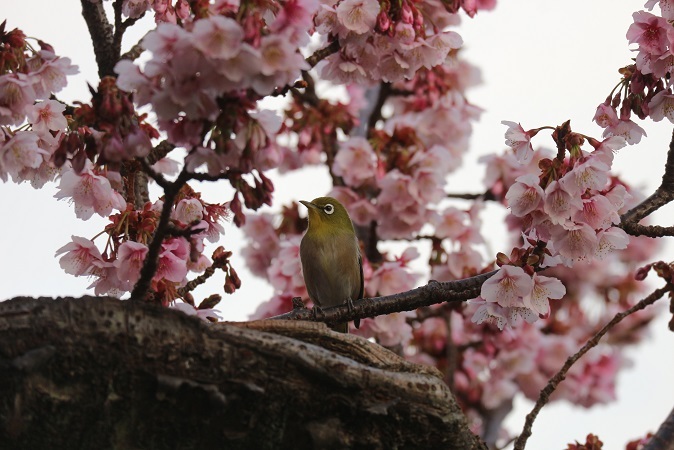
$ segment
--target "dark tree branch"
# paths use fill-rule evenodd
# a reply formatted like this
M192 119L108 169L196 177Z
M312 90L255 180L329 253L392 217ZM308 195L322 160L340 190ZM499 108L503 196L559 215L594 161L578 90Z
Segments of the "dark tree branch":
M602 337L613 327L620 322L626 317L636 312L645 308L661 298L666 293L672 291L673 286L669 284L656 290L629 309L618 314L598 332L576 353L568 358L562 368L551 378L546 386L541 392L537 401L531 412L526 416L526 420L522 432L515 441L514 450L523 450L529 437L531 436L533 423L541 409L549 400L550 395L554 392L556 388L565 378L569 370L584 354L597 345Z
M651 226L638 224L631 222L626 223L622 223L621 228L627 233L634 236L644 236L652 238L657 238L670 236L674 236L674 226L666 227L659 226L655 225Z
M306 62L313 68L319 62L329 56L339 51L340 48L339 41L336 39L327 46L314 52L312 55L306 58Z
M193 179L199 181L216 181L230 178L231 172L227 171L215 175L211 175L207 173L189 173L189 179Z
M120 49L115 47L114 41L113 28L108 20L103 7L103 1L93 2L89 0L81 0L82 8L82 15L87 25L91 37L98 68L98 73L100 78L107 76L114 76L113 68L119 59Z
M138 43L133 46L126 52L120 56L120 60L125 59L131 60L132 61L137 59L143 52L145 50L140 43Z
M138 158L145 172L149 176L161 187L165 190L169 188L171 184L163 175L155 171L147 160L142 158Z
M117 51L118 54L121 53L121 45L123 36L126 29L133 25L145 15L144 12L139 18L127 18L126 20L122 20L122 0L115 0L113 4L113 8L115 15L115 26L113 40L113 46Z
M273 317L273 319L290 320L320 321L331 324L405 311L412 311L418 308L446 302L464 302L478 296L483 283L498 271L491 272L460 280L444 282L431 281L426 285L404 292L387 296L361 299L353 301L353 310L346 305L324 309L322 314L316 318L312 309L299 308L287 313Z
M636 236L642 235L654 238L657 237L674 236L674 227L648 226L638 224L638 222L663 206L674 200L674 131L670 143L661 184L654 193L621 216L621 222L620 227L629 234Z
M192 280L187 283L184 287L178 289L179 296L184 297L188 293L194 290L198 286L206 282L215 272L217 267L214 262L213 264L205 269L204 273L198 276Z
M147 157L147 161L149 165L153 165L160 160L167 156L169 153L175 149L175 145L171 143L167 140L163 140L152 149Z
M371 130L375 128L377 122L383 118L382 114L382 110L383 106L387 99L391 94L391 84L382 82L379 87L378 95L371 113L367 122L367 131L366 133L369 138Z
M493 201L498 200L490 189L485 192L480 194L458 193L447 193L447 198L455 199L470 200L478 200Z
M651 438L642 450L674 450L674 408L665 420L661 425L658 430Z
M148 247L148 251L141 270L139 279L131 292L131 300L146 300L151 284L151 282L158 268L158 260L161 249L161 245L164 239L168 235L169 231L170 218L175 200L181 188L188 180L190 175L185 166L174 182L168 183L163 177L154 179L163 179L166 184L163 186L164 190L164 201L159 222L156 228L151 241ZM154 173L148 166L145 170L149 169Z

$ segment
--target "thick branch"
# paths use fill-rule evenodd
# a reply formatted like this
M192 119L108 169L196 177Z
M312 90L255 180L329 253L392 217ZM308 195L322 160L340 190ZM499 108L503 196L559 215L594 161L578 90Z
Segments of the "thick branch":
M674 450L674 408L669 414L665 421L661 425L656 433L651 438L645 446L643 450Z
M0 303L0 448L136 448L159 449L192 448L263 449L412 448L487 450L470 431L466 420L437 369L409 363L378 345L356 336L332 332L325 325L300 322L264 321L238 326L227 324L210 325L182 313L140 302L123 302L113 298L87 297L81 299L19 298Z
M120 47L115 45L112 25L109 23L103 7L103 1L93 2L89 0L81 0L82 8L82 15L85 20L91 37L98 68L99 77L114 76L113 68L119 59L120 51Z
M531 412L527 415L523 430L515 442L514 450L523 450L529 437L531 436L533 423L541 409L549 400L549 398L556 388L565 378L570 368L587 352L598 344L600 340L610 329L621 321L626 317L637 311L641 310L652 304L659 299L666 293L672 290L672 285L667 285L656 290L629 309L618 314L598 332L576 353L568 358L562 368L551 378L546 386L541 392L537 401Z
M345 305L324 309L322 314L315 318L313 311L305 308L298 308L288 313L276 316L272 319L293 320L321 321L331 324L404 311L412 311L418 308L446 302L462 302L478 297L482 283L498 271L487 273L460 280L444 282L431 281L427 285L408 291L387 296L354 300L352 309Z

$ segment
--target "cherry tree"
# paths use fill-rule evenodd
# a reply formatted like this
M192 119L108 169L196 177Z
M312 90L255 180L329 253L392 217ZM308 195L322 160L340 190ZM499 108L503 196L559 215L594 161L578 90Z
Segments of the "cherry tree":
M612 170L616 157L647 138L638 121L674 121L671 75L674 50L674 11L670 2L649 0L625 32L637 58L626 61L612 85L599 95L594 120L603 130L600 136L574 128L563 116L555 124L521 124L516 117L503 118L504 150L484 157L484 186L480 192L458 192L450 183L469 151L472 128L482 109L470 101L470 90L481 82L479 69L465 59L458 24L476 20L496 6L496 1L295 0L255 2L191 0L82 0L82 15L93 43L100 80L88 87L92 97L71 103L59 100L59 91L76 81L77 67L48 43L28 36L40 31L15 29L9 16L0 29L0 178L7 183L29 182L36 190L52 182L57 188L56 198L71 202L77 219L104 218L108 221L95 236L74 236L55 251L65 274L89 278L93 295L129 299L129 304L158 305L196 316L215 327L224 319L216 305L248 281L239 276L242 259L252 275L267 280L273 289L272 298L262 299L248 326L280 334L288 333L261 319L337 322L361 318L361 327L350 332L370 340L331 336L364 346L382 346L409 362L432 367L462 411L462 423L475 436L475 446L524 448L544 404L562 399L587 408L614 400L616 379L625 363L624 351L644 339L649 323L665 310L650 306L662 298L672 298L674 266L656 255L662 240L674 234L674 228L641 222L674 199L674 139L658 174L663 180L655 192L641 192ZM347 206L362 246L366 298L318 314L311 311L299 260L299 243L308 223L295 199L276 198L273 171L282 180L301 176L307 166L325 167L332 187L328 193ZM502 427L517 394L536 402L518 434L512 436ZM506 240L493 242L484 230L485 210L493 204L503 208ZM626 448L670 448L674 415L670 415L654 438L646 435ZM156 23L138 43L123 49L123 36L150 15ZM231 226L243 230L246 242L240 255L234 255L225 230ZM202 194L199 182L222 184L226 197L211 199ZM321 431L311 434L314 446L348 442ZM568 448L599 448L601 436L592 435ZM194 292L217 277L221 285L205 296ZM653 290L642 280L658 278ZM330 336L324 327L310 330Z

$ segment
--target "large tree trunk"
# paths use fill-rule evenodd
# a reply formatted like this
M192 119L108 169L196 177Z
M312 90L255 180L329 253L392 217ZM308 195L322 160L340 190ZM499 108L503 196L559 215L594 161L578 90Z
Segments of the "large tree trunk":
M17 298L0 304L0 448L120 448L228 448L267 449L288 448L430 448L481 449L486 447L468 430L466 420L436 369L411 364L379 346L358 337L334 333L322 324L281 321L261 321L243 325L207 324L178 312L141 303L91 297L78 299Z

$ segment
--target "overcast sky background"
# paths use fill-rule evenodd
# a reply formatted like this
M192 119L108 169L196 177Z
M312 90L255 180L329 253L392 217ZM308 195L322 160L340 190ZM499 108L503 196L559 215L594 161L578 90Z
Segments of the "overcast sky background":
M465 167L448 181L449 192L480 192L484 168L476 162L480 155L502 150L505 129L500 120L520 121L525 129L559 124L570 118L574 130L599 138L602 130L591 121L597 106L619 80L618 68L629 64L631 56L625 36L633 12L642 8L644 3L624 0L569 0L562 2L531 0L499 0L496 11L479 13L475 20L465 19L459 30L465 42L465 57L482 69L484 85L469 92L470 101L486 110L474 131ZM651 339L627 353L635 365L623 371L618 380L618 402L588 410L559 402L545 407L534 425L529 449L561 449L574 440L584 441L586 433L597 433L609 449L623 448L627 441L655 430L674 405L674 334L667 331L667 316L664 312L654 325ZM93 237L107 222L96 216L85 223L76 219L71 204L53 199L56 190L52 184L37 192L28 185L0 184L0 269L0 300L20 295L37 296L83 295L90 281L64 274L53 254L74 235ZM81 71L58 97L67 101L91 99L85 83L97 86L98 79L92 49L78 0L0 0L8 29L19 27L30 37L39 38L53 45L58 55L70 57ZM615 171L648 194L658 186L673 125L666 121L639 123L649 134L640 144L623 149L616 158ZM226 224L225 246L235 252L234 263L243 280L243 289L223 300L221 308L227 320L244 320L261 301L272 296L270 287L249 275L237 255L242 241L240 232L231 224ZM276 200L309 199L326 193L330 186L324 170L313 170L276 180ZM518 398L507 423L512 432L519 432L532 403ZM203 184L204 200L224 203L232 194L221 184ZM127 32L125 49L139 40L152 22L149 18ZM500 235L502 223L497 216L484 218L491 235ZM671 206L655 216L657 223L671 226L674 212ZM674 260L671 241L663 246L662 260ZM552 141L542 134L533 143L550 146ZM495 251L504 251L494 242Z

